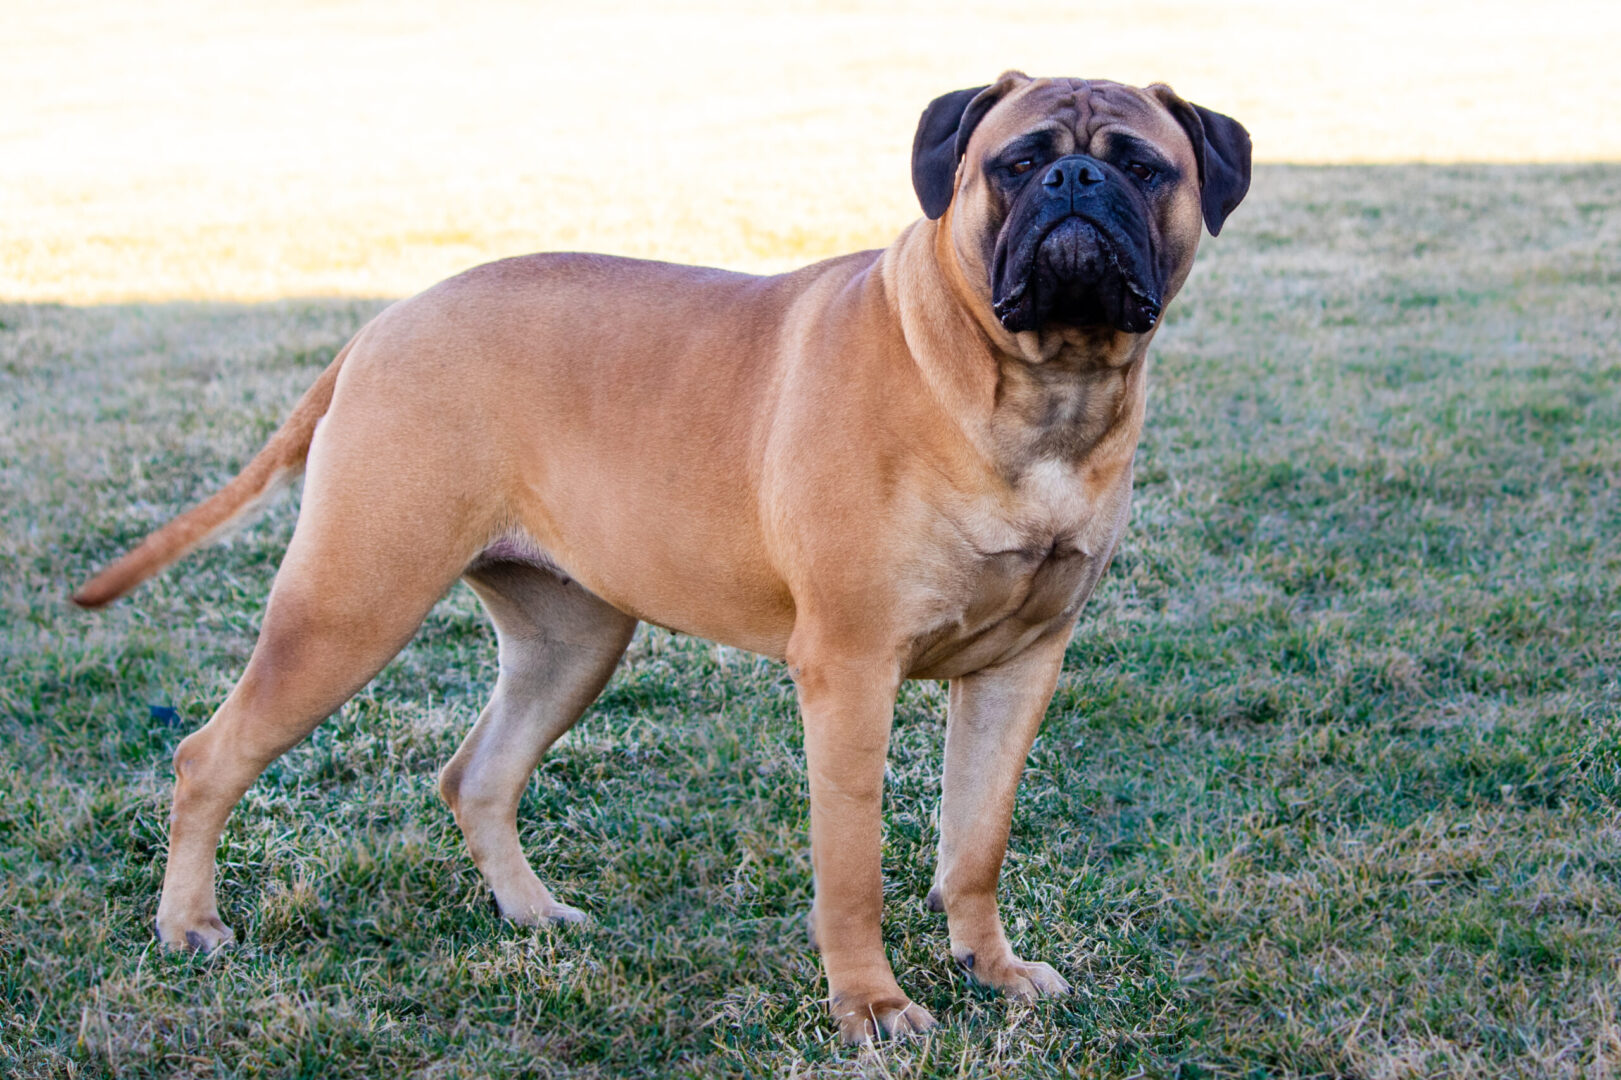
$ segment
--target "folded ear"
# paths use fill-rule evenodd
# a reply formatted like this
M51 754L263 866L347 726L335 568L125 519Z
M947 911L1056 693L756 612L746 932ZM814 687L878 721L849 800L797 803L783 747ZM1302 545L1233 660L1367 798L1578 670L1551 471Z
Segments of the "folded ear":
M1168 85L1156 84L1147 89L1171 112L1192 142L1199 171L1202 213L1207 227L1213 236L1218 234L1226 218L1248 192L1251 175L1251 141L1246 128L1228 116L1184 101Z
M938 219L949 206L954 189L957 169L974 129L994 105L1020 80L1027 79L1021 73L1007 72L994 84L955 91L938 97L924 110L915 135L912 157L912 176L914 187L926 216L931 219Z

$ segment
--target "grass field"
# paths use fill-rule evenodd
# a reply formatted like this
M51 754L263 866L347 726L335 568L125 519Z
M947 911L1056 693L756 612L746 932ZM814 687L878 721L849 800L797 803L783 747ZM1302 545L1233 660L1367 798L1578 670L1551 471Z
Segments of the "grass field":
M1282 0L1097 4L692 0L670 4L291 0L273 5L59 0L6 6L0 44L0 785L0 1077L597 1077L1621 1077L1621 124L1621 7L1578 1L1305 5ZM918 211L905 181L912 126L928 98L1010 68L1168 82L1250 126L1261 166L1252 195L1205 253L1158 337L1131 529L1079 628L1020 798L1002 895L1017 946L1058 966L1077 993L1027 1007L970 988L948 958L943 917L927 913L945 691L910 685L898 710L886 817L887 939L902 984L944 1022L929 1038L862 1052L836 1046L803 928L810 892L805 781L790 679L777 664L646 629L600 702L543 765L520 810L526 844L559 896L593 914L587 926L525 931L499 922L433 781L492 687L494 636L462 586L373 685L264 776L230 822L221 856L221 911L243 943L214 957L167 956L151 942L175 744L219 703L244 663L297 500L96 616L69 609L64 597L87 573L235 473L346 338L385 303L476 261L527 250L577 247L767 271L890 239Z
M381 304L364 300L0 305L0 1071L9 1076L1048 1076L1612 1076L1621 1072L1621 351L1621 166L1263 167L1252 196L1202 261L1160 335L1131 531L1080 627L1021 794L1003 892L1016 942L1068 975L1074 996L1027 1007L970 989L948 961L942 918L928 912L943 689L909 686L898 714L886 822L887 942L904 985L945 1023L932 1037L864 1053L835 1047L802 926L809 895L805 790L790 683L780 666L659 631L643 631L601 702L543 765L521 808L526 842L561 896L593 913L588 926L538 932L501 924L434 789L434 778L494 679L494 640L471 595L459 586L375 684L267 773L232 819L222 854L221 907L245 943L212 958L164 955L151 942L174 744L219 702L249 651L261 602L296 513L294 500L102 615L69 610L68 586L239 468L340 344Z

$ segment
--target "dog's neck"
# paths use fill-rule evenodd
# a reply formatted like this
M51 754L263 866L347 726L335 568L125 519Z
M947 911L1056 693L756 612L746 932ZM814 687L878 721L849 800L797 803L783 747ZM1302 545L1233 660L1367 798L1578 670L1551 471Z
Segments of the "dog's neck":
M949 216L938 221L921 220L909 228L884 255L881 274L912 356L918 359L925 383L981 455L1012 482L1042 462L1077 463L1131 456L1140 433L1146 397L1147 348L1152 335L1126 335L1104 328L1054 328L1011 335L994 322L987 300L964 279L949 249Z
M1134 450L1144 414L1147 364L1145 352L1118 366L1103 364L1080 349L1064 350L1045 363L1032 364L1018 357L999 356L996 404L989 420L999 466L1009 477L1019 476L1043 460L1073 465L1111 455L1121 448L1128 455Z

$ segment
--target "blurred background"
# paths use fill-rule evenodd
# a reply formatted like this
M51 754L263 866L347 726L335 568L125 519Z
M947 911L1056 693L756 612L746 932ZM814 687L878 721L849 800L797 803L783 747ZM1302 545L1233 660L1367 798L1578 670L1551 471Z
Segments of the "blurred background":
M1598 3L1295 2L1012 4L697 1L640 5L369 0L225 5L171 0L128 3L3 0L0 73L0 300L73 302L406 295L477 261L539 249L586 249L767 271L887 241L915 215L907 158L917 114L935 94L992 80L1002 69L1172 84L1187 98L1237 117L1252 130L1258 162L1567 162L1620 159L1621 5Z

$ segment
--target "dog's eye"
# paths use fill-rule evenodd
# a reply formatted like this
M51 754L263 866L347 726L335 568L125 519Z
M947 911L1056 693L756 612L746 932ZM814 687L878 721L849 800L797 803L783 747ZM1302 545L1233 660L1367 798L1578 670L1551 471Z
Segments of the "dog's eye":
M1026 158L1018 161L1009 166L1009 171L1015 175L1022 175L1034 168L1035 164L1034 159Z
M1152 180L1157 174L1153 168L1141 162L1131 162L1125 168L1137 179L1144 182Z

